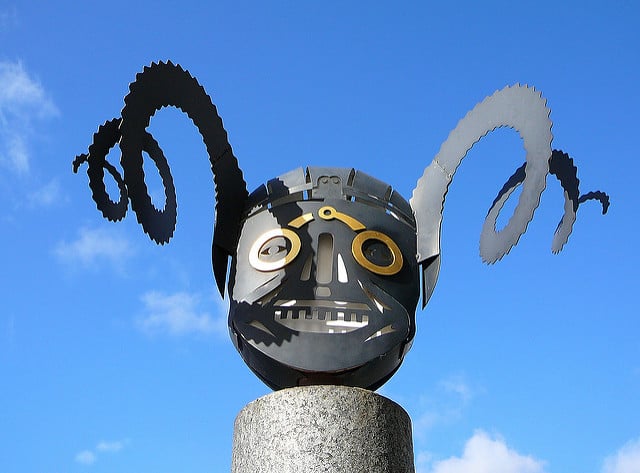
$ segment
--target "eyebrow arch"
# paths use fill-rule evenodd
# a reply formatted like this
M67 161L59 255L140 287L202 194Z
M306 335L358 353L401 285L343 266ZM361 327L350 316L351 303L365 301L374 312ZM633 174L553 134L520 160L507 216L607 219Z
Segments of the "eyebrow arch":
M288 223L287 225L294 228L298 229L302 227L304 225L314 220L313 214L311 213L307 213L295 218Z

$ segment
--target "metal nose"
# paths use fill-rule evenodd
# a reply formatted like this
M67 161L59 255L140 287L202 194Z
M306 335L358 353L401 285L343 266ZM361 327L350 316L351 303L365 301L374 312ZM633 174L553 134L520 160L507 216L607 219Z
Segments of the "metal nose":
M337 255L337 278L340 283L348 283L348 277L346 268L344 262L340 253L334 255L334 238L332 234L328 233L321 233L318 237L318 244L315 256L315 280L316 286L315 291L315 295L322 298L331 297L332 292L329 286L333 281L334 264ZM310 255L302 270L300 279L307 282L311 276L311 268L312 258Z
M333 235L329 233L320 233L318 240L318 244L316 264L316 281L320 284L329 284L332 280L334 254L334 246Z

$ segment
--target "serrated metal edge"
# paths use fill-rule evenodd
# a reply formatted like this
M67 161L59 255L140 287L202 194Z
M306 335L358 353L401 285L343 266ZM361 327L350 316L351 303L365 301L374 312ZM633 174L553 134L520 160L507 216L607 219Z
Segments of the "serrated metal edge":
M432 162L425 170L414 189L410 202L416 216L417 226L417 261L421 264L428 260L439 262L440 246L440 235L444 205L448 188L459 165L473 145L490 132L500 127L514 128L523 139L526 153L526 177L519 202L506 227L499 232L485 223L481 232L480 247L481 256L485 262L494 263L510 251L525 231L539 203L540 196L545 187L545 178L548 172L552 141L550 112L542 95L532 87L516 84L495 92L474 107L465 116L450 133Z

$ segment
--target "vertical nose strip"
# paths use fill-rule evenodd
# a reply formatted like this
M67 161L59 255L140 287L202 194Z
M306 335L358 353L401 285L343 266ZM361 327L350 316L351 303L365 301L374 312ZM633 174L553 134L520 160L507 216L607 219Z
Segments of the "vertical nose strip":
M316 280L319 284L327 284L332 281L333 263L333 236L329 233L320 233L318 241Z

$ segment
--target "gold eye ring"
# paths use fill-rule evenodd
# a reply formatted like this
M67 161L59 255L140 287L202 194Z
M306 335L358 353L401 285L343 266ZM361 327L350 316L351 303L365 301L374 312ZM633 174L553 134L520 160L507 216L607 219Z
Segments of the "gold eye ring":
M254 243L251 248L249 254L249 263L257 270L266 272L280 269L294 260L299 253L301 248L301 241L297 234L290 230L285 228L279 228L270 230L261 235Z
M381 232L369 230L357 234L353 240L352 245L352 253L357 262L363 267L376 274L386 276L390 276L396 274L402 269L403 263L402 253L396 243L389 237Z

